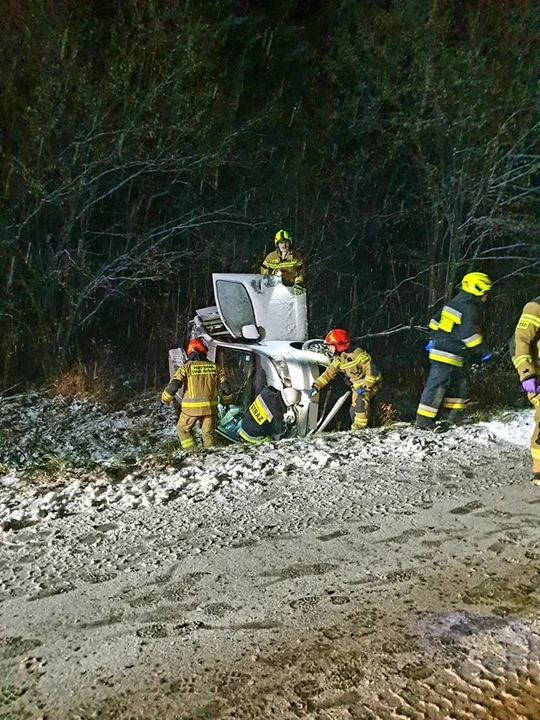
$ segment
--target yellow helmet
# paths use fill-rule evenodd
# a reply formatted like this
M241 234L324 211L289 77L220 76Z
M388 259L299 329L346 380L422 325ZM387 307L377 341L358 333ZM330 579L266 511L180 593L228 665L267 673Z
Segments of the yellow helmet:
M281 229L276 234L274 240L274 242L277 248L277 246L278 242L283 241L288 241L291 246L292 246L292 239L291 235L288 231Z
M477 296L482 296L492 288L492 282L488 276L484 273L478 272L472 272L465 275L462 280L461 286L463 290Z

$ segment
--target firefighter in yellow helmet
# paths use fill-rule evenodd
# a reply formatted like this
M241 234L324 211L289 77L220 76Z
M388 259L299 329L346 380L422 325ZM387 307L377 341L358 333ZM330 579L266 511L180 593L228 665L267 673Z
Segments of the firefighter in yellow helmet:
M282 229L277 232L274 239L276 249L267 255L260 268L260 274L281 275L282 283L287 286L292 287L297 294L301 294L304 290L304 284L303 261L299 252L293 249L293 244L291 234L287 231Z
M538 378L540 363L540 296L526 304L519 319L515 331L512 350L512 361L518 373L521 384L535 410L534 416L535 426L531 440L531 450L533 477L531 482L535 485L540 485L540 386Z
M364 429L368 424L371 400L380 387L382 378L371 357L367 351L359 347L352 347L349 335L344 329L334 329L327 334L324 341L334 357L330 365L314 382L310 392L310 397L312 397L335 379L340 371L344 374L347 382L352 388L353 394L351 408L354 417L351 429L355 430Z
M472 272L464 276L461 285L461 291L445 305L437 316L431 319L429 326L431 332L430 339L426 347L429 352L430 367L428 377L417 409L416 424L423 429L434 429L437 416L441 407L449 409L449 421L456 424L460 422L467 399L467 387L464 369L464 357L467 352L474 354L482 362L488 361L492 354L484 342L482 332L479 326L479 317L480 303L486 301L488 292L493 285L486 273Z
M230 389L223 370L214 363L208 360L206 356L207 350L201 338L194 338L188 343L187 354L188 358L185 364L179 367L174 376L161 395L161 403L167 404L171 403L178 389L183 385L183 394L180 414L177 425L177 432L182 449L193 453L197 448L192 430L198 420L201 425L203 446L207 448L215 445L215 429L217 421L217 401L218 389L221 394L221 402L224 406L229 404L231 400Z

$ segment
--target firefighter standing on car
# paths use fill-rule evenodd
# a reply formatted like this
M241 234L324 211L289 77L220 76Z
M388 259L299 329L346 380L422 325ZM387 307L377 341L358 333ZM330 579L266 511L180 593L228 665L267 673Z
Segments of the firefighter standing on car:
M183 394L180 414L177 425L177 432L182 448L189 452L196 451L197 447L193 433L194 425L199 421L201 425L202 441L205 448L212 447L215 443L215 429L217 422L217 401L218 389L221 394L221 403L226 406L231 400L230 389L223 370L207 359L207 349L200 337L190 340L187 349L188 358L185 364L180 366L169 384L162 393L161 402L167 404L171 403L177 391L183 385Z
M360 347L353 348L348 333L341 329L334 329L327 334L324 341L333 357L331 364L315 381L310 392L311 398L336 378L339 372L344 373L347 382L351 385L353 394L351 409L354 417L351 429L356 430L367 427L370 411L370 401L379 389L381 382L381 376L368 352Z
M289 232L285 230L279 230L276 234L274 240L276 250L267 255L260 268L260 274L281 275L282 283L287 286L293 287L295 292L300 295L303 292L304 286L303 261L298 251L293 250L292 238Z
M441 407L450 410L448 421L458 424L461 420L466 401L467 388L464 368L464 355L468 352L475 354L482 362L489 360L492 354L484 342L482 332L478 324L480 304L487 300L487 294L493 284L486 274L479 272L470 272L463 277L460 291L428 325L431 331L430 340L425 348L429 350L430 369L417 410L416 422L419 427L426 429L434 429L437 416Z
M290 387L279 390L271 386L265 386L248 409L243 419L238 434L240 439L248 443L255 444L271 440L283 434L287 428L284 418L286 411L300 402L301 392L297 389Z
M512 361L518 373L521 384L535 410L534 417L535 425L530 445L531 449L533 477L531 482L535 485L540 485L540 385L538 381L538 376L540 364L540 296L525 305L516 327L512 350Z

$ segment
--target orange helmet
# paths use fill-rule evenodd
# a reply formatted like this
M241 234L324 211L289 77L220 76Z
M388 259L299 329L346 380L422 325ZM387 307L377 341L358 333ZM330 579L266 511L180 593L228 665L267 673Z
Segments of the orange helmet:
M342 352L346 350L350 345L350 341L349 334L345 330L341 329L332 329L326 336L324 340L325 344L335 346L337 352Z
M189 341L187 348L187 353L188 357L194 351L200 352L205 354L207 353L207 349L203 342L200 338L194 338Z

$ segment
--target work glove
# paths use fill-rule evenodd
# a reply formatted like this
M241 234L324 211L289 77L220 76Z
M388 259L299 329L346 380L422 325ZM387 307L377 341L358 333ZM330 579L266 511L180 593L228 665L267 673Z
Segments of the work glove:
M484 363L489 361L492 357L493 356L491 352L486 352L481 358L481 362Z
M303 294L304 290L303 286L298 284L296 284L293 286L293 290L296 295L298 295Z
M157 407L157 409L161 410L165 408L165 404L161 399L159 400L158 400L156 405Z
M429 340L427 344L425 345L425 349L428 353L433 347L433 341L431 340Z
M314 397L318 392L317 388L314 386L312 386L310 390L308 395L310 399L311 398Z
M356 390L357 394L360 395L364 394L366 390L365 389L364 387L358 387Z
M539 393L539 389L537 383L537 381L535 377L529 379L523 380L521 384L524 391L528 393L537 394Z

